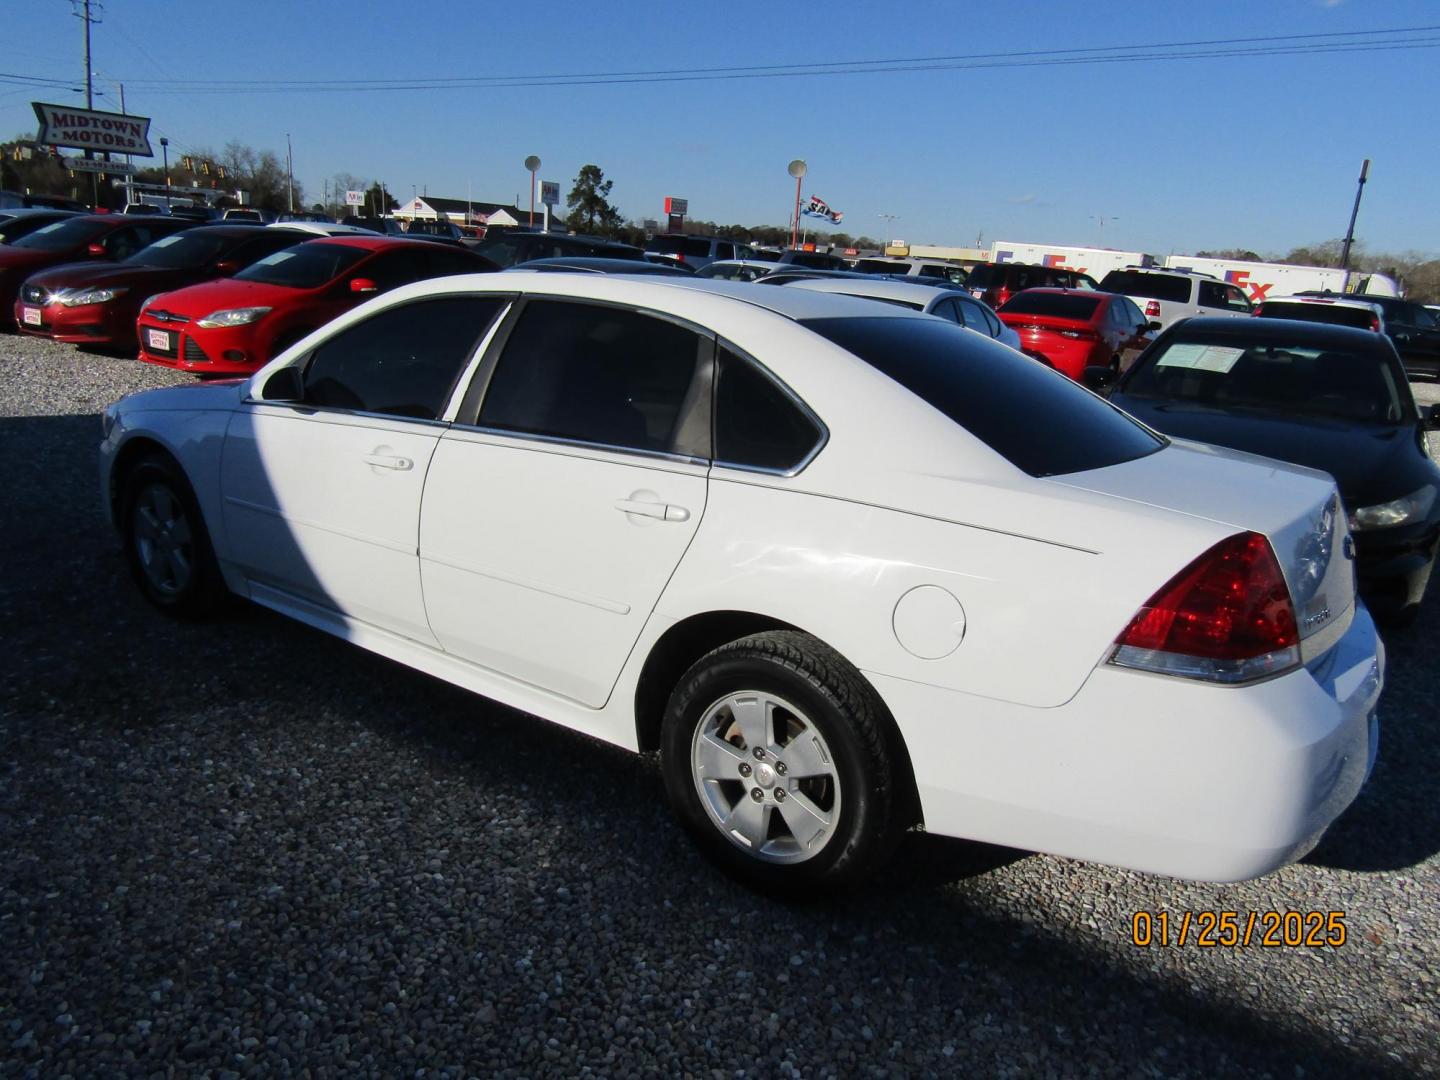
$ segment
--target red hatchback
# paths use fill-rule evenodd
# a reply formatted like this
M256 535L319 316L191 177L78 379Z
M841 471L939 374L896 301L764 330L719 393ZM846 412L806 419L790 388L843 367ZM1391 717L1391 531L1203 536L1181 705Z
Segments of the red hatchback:
M268 256L232 278L204 283L150 298L140 312L136 325L141 360L205 375L241 375L251 373L297 341L342 312L386 290L426 278L496 270L496 264L470 251L418 240L346 235L309 241Z
M125 259L159 239L192 226L194 222L157 216L141 218L118 215L82 215L61 220L41 228L14 242L0 245L0 327L10 327L17 296L24 281L31 275L59 264L78 261L115 262Z
M1020 334L1021 349L1079 382L1086 366L1105 366L1117 371L1127 369L1139 353L1153 341L1153 329L1139 309L1128 297L1100 292L1045 288L1034 288L1017 294L996 311L1001 320Z
M20 331L87 346L134 350L136 343L136 320L142 304L153 295L236 273L264 257L313 238L313 233L237 225L193 227L163 238L117 264L76 263L59 266L31 276L22 286L14 314Z

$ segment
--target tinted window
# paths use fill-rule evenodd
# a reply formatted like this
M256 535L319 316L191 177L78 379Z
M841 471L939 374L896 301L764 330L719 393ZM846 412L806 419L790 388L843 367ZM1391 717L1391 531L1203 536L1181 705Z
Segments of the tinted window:
M682 411L696 378L701 339L696 333L667 321L631 311L560 301L529 302L511 334L488 387L478 420L481 426L610 446L662 452L694 451L681 440Z
M722 463L787 472L799 466L815 448L821 437L819 429L792 399L755 366L727 349L722 348L715 406L715 460Z
M230 242L231 238L211 233L186 231L161 238L130 257L126 262L132 264L171 268L185 268L202 266L212 260Z
M1181 276L1125 270L1117 270L1106 274L1101 284L1103 291L1176 303L1188 303L1191 295L1191 279Z
M60 221L44 227L14 242L12 246L26 249L52 251L68 250L93 241L108 229L107 223L80 219Z
M1396 423L1408 416L1403 372L1383 348L1358 350L1347 343L1333 349L1279 339L1266 343L1249 342L1230 336L1175 334L1124 381L1124 393L1135 397L1186 401L1224 409L1272 411L1286 415L1319 415L1373 423Z
M930 314L939 316L953 322L964 322L955 301L947 299L938 303L930 310Z
M905 273L907 265L885 259L861 259L855 262L852 269L859 272L880 274Z
M1165 444L1121 412L1041 364L994 342L982 340L940 320L890 317L805 320L803 324L875 367L980 439L1021 470L1038 477L1096 469L1141 457L1160 449Z
M259 261L235 276L236 280L254 281L296 288L316 288L335 278L359 261L372 253L369 249L346 245L312 241L274 253Z
M707 238L678 236L655 236L647 246L647 250L658 253L705 257L710 254L710 242Z
M1009 314L1032 314L1087 321L1094 315L1101 302L1101 298L1091 295L1082 295L1066 293L1051 293L1030 291L1020 293L1010 299L999 311Z
M956 302L956 306L962 318L963 324L982 333L991 334L991 331L983 311L978 304L964 300Z
M1320 303L1313 304L1270 301L1263 304L1257 314L1266 318L1301 320L1366 329L1370 329L1377 318L1376 313L1368 308L1335 305Z
M719 259L730 259L735 257L735 251L733 243L727 242L719 242L716 244L715 257Z
M351 327L316 348L305 374L305 401L311 405L435 420L444 408L456 380L491 321L505 303L504 298L457 296L415 302L392 308Z

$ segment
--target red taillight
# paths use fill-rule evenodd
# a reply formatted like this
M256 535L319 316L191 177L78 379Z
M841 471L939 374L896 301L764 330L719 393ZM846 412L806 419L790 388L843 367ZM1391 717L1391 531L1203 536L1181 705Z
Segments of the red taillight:
M1149 300L1146 304L1144 314L1148 317L1158 317L1161 312L1160 303L1156 300Z
M1288 587L1269 541L1259 533L1240 533L1216 544L1163 587L1134 617L1117 640L1112 664L1226 683L1242 682L1295 667L1299 661L1299 636Z

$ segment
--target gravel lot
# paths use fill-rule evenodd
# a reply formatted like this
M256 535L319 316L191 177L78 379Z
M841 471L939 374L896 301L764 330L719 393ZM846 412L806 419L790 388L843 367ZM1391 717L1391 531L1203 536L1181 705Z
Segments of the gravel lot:
M152 612L132 585L96 501L97 409L120 394L184 377L31 339L0 336L0 444L7 467L0 608L6 642L0 720L0 1075L127 1074L846 1076L928 1074L1197 1076L1440 1075L1440 799L1436 799L1438 599L1413 629L1393 636L1380 761L1365 793L1309 860L1259 881L1229 886L1187 884L1054 858L915 835L883 884L815 907L787 908L743 892L700 861L666 811L654 765L481 700L260 610L244 608L216 623L179 626ZM1350 941L1340 949L1136 948L1129 940L1135 910L1345 911Z

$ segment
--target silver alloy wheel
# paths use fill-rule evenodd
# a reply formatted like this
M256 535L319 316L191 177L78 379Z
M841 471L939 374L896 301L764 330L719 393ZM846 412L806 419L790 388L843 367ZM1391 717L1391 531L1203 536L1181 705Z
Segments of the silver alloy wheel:
M727 839L766 863L799 863L815 857L835 837L842 807L838 768L824 737L801 711L783 699L764 691L742 691L726 695L706 709L694 732L691 757L693 781L708 816Z
M153 482L146 485L137 496L132 518L132 537L142 570L149 584L159 593L168 597L178 596L188 587L194 576L194 549L192 528L183 505L169 484Z

